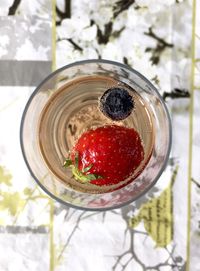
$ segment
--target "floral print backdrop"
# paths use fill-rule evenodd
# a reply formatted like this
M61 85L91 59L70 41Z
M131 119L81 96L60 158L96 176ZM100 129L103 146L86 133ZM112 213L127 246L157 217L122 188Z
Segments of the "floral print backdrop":
M0 69L1 73L0 82L0 215L0 270L35 270L74 270L78 271L103 270L160 270L189 270L196 271L200 270L199 258L200 232L199 216L200 208L200 172L198 163L200 154L199 134L200 82L200 24L199 20L200 0L172 0L164 1L128 0L94 1L62 0L53 1L47 0L34 1L16 0L2 0L0 10ZM39 82L54 69L75 61L95 58L102 58L118 61L130 66L144 74L158 89L166 102L172 118L173 142L171 154L167 168L155 186L144 196L135 202L116 210L104 212L95 212L81 211L66 207L49 198L35 183L28 172L22 157L19 141L19 129L22 112L29 97Z

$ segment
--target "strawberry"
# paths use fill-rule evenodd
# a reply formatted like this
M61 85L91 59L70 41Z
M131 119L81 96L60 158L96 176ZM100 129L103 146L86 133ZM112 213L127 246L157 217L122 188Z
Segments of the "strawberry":
M104 185L111 185L119 183L129 177L139 165L144 158L144 151L139 134L133 129L115 125L108 125L89 130L82 134L75 145L71 153L70 158L65 160L64 167L70 166L72 168L72 172L76 180L82 183L90 182L90 183L101 186Z

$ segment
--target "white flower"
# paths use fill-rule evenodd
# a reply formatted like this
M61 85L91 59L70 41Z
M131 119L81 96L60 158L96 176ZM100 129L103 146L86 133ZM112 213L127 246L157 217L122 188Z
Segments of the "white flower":
M148 19L146 19L145 15L147 14L149 15L148 10L144 9L135 10L134 8L129 8L127 12L127 18L126 27L132 29L137 29L138 31L138 25L140 29L140 30L149 26L149 21L150 19L148 15Z
M109 23L112 19L113 14L113 10L112 6L100 6L100 7L95 13L94 11L92 15L91 16L91 17L96 23L100 28L102 31L103 29L105 24Z
M76 27L75 22L70 19L64 19L62 22L61 26L57 28L57 32L58 38L67 38L65 39L74 38L72 37L76 36Z
M69 63L76 62L74 61L80 60L81 56L81 52L77 50L74 50L73 44L72 46L68 41L64 40L57 43L56 58L56 62L57 68L61 67Z
M187 54L189 53L190 55L190 51L189 49L191 42L191 38L192 28L191 30L192 25L191 23L192 17L191 19L192 12L190 4L186 2L184 2L174 7L173 12L173 33L172 37L173 41L177 48L181 48L182 51ZM179 54L180 58L184 58L182 54Z
M82 29L86 27L90 26L90 20L88 16L82 14L81 16L73 15L71 18L72 21L74 21L74 23L78 29Z
M138 45L137 47L133 47L132 51L130 51L128 57L130 66L142 74L150 80L151 79L154 77L155 77L156 73L157 70L155 66L152 66L150 61L149 60L149 56L148 54L144 54L140 47Z
M29 59L36 60L48 60L48 53L50 48L49 47L45 47L41 45L37 48L35 48L28 38L21 46L22 47L17 48L16 53L16 54L15 58L18 60L25 60Z
M4 48L0 47L0 56L1 58L7 54L8 52L9 51Z
M127 16L118 16L118 17L117 19L113 21L113 31L118 31L125 27L126 25L127 27Z
M76 37L78 37L81 33L83 29L89 26L90 22L88 18L83 16L84 17L79 18L73 17L70 19L64 19L61 24L57 29L58 38L64 38L68 39Z
M8 15L8 11L10 6L12 6L13 2L13 0L1 0L1 1L0 16L4 16Z
M8 36L4 35L2 35L1 38L1 44L0 42L1 47L5 47L9 44L10 38Z
M83 51L83 58L86 59L97 59L98 57L97 51L93 48L89 47L86 47Z
M49 19L49 18L51 15L51 7L48 2L49 1L43 0L39 0L41 1L35 0L31 0L33 1L21 1L21 2L18 9L17 8L17 13L21 14L20 15L20 16L24 14L26 16L36 15L43 18Z
M165 1L161 0L150 0L152 1L146 0L137 0L137 5L142 7L146 7L148 8L150 12L157 12L162 9L166 7L166 6L170 6L174 4L175 2L175 0L169 0Z
M80 40L83 41L91 41L95 39L96 37L97 32L97 28L96 25L93 25L93 26L83 29L82 33L81 31Z
M123 59L121 50L120 46L119 46L113 42L109 42L104 46L106 47L102 48L102 58L105 59L113 60L117 61L122 62Z
M62 12L65 8L65 1L63 0L57 0L56 3L57 6Z
M172 61L171 64L172 68L171 73L172 79L171 77L172 84L174 88L184 88L189 89L190 87L190 80L191 64L191 60L186 58L184 58L179 61Z

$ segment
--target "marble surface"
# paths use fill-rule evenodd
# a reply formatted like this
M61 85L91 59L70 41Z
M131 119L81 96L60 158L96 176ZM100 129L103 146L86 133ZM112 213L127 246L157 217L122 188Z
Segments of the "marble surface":
M199 271L200 219L200 172L199 168L200 148L199 138L200 132L199 124L200 118L200 15L200 0L166 1L126 0L122 1L86 0L80 1L58 0L24 1L2 0L0 10L0 70L2 75L0 79L0 239L0 270L11 271L42 270L58 271L67 270L84 271L157 270L161 271L176 270ZM36 86L51 70L75 61L94 58L101 58L113 60L126 64L141 72L156 86L166 102L171 115L173 132L173 143L170 159L166 169L154 188L136 202L115 210L101 213L81 211L66 207L52 200L37 186L27 170L21 153L19 141L19 129L22 112L27 101ZM160 238L151 230L147 230L146 223L151 223L153 229L160 231L157 218L151 219L145 214L146 210L157 208L156 204L164 198L166 203L162 207L162 219L169 222L165 234L166 238ZM30 68L27 72L27 63Z

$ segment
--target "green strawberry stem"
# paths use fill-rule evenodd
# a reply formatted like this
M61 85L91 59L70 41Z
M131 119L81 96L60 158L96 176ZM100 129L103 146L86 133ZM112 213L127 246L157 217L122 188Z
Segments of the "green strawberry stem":
M67 167L66 168L72 165L72 160L70 159L66 159L63 165L63 167Z
M72 160L68 158L66 159L63 165L64 168L70 167L72 171L72 173L75 179L81 183L88 183L92 180L94 180L98 179L103 178L102 176L95 174L87 174L87 172L91 169L93 165L92 164L87 167L82 169L83 170L79 170L78 166L79 164L79 156L80 155L76 154L74 163L74 165Z

